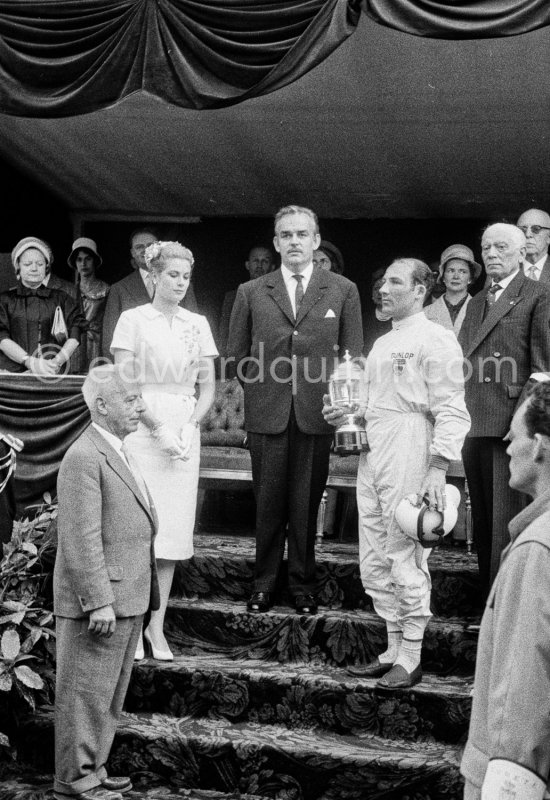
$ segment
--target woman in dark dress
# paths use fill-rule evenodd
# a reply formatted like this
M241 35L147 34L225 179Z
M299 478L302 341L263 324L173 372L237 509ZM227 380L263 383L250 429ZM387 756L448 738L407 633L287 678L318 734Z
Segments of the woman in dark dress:
M75 302L64 291L47 287L42 284L51 260L51 251L45 242L35 237L27 237L18 242L12 252L11 257L18 281L16 286L0 294L0 370L11 372L28 372L49 376L59 374L78 346L82 331L86 329L86 322Z

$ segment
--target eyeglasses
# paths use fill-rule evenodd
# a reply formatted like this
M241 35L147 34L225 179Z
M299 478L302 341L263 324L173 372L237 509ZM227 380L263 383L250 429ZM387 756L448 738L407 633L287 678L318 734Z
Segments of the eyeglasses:
M529 229L534 235L538 235L542 230L550 230L550 227L543 226L537 225L529 225L525 226L518 226L521 231L527 236Z

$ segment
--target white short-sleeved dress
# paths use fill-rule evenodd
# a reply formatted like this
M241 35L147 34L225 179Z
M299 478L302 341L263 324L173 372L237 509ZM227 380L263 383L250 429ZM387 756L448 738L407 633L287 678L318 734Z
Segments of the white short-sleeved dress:
M144 400L155 419L164 423L177 435L192 415L196 404L195 389L201 357L214 357L218 355L208 322L204 316L179 308L170 324L165 316L149 303L122 313L115 329L110 350L122 349L134 353ZM155 557L172 560L187 559L193 555L193 533L195 518L200 455L200 431L196 430L190 458L186 461L172 459L164 452L145 426L140 423L138 430L126 437L125 443L138 464L152 496L159 521L159 529L155 541Z

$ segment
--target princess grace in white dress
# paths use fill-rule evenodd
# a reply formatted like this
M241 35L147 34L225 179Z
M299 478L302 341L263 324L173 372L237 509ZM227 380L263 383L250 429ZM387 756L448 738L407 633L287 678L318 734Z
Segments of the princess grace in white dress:
M176 242L157 242L148 247L145 256L155 287L153 302L121 313L110 347L116 362L141 384L146 410L136 432L125 438L131 460L139 467L153 500L159 523L155 544L162 607L152 614L145 636L154 656L161 660L171 660L172 656L163 632L163 623L176 561L192 557L200 455L200 421L212 403L214 392L213 358L218 354L206 317L181 308L178 304L189 287L193 257L188 249ZM136 657L142 656L139 646Z

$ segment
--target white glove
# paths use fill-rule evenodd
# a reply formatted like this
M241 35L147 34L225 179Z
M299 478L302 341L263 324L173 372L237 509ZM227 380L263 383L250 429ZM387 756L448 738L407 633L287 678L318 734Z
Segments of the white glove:
M162 451L168 454L174 460L184 458L180 440L164 423L162 423L151 430L151 436L156 440Z
M194 439L198 429L194 423L188 421L182 428L180 434L180 443L184 458L188 459L190 455Z
M543 800L547 784L530 770L516 763L502 759L494 759L489 762L481 790L481 800L500 800L504 798L517 798L517 800Z

